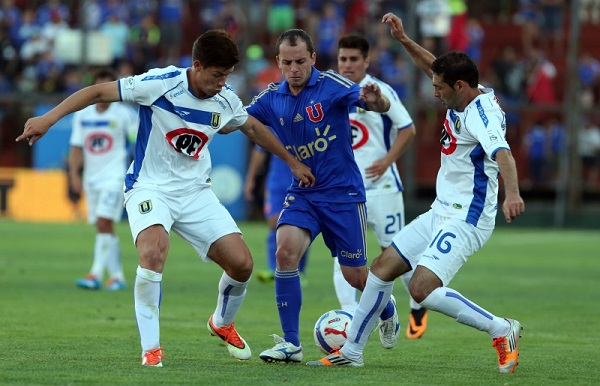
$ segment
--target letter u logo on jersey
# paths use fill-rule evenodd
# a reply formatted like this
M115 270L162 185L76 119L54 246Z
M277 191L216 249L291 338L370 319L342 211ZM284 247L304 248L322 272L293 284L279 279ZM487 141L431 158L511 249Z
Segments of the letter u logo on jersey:
M213 129L217 129L220 127L221 119L221 114L219 113L214 112L212 113L211 122L211 126Z
M308 115L310 120L313 122L317 122L321 121L324 117L323 111L321 103L318 103L313 106L310 106L306 107L306 111ZM315 111L316 109L316 113L315 115Z
M139 210L141 214L145 214L151 211L152 209L152 204L151 200L146 200L139 204Z

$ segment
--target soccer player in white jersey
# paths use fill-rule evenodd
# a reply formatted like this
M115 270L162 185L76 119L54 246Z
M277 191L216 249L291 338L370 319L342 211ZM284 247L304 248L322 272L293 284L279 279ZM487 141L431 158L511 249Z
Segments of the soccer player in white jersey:
M70 139L69 170L72 191L77 194L85 193L89 223L96 225L97 231L95 241L92 267L88 275L76 282L78 287L88 289L100 289L104 273L108 272L109 278L104 287L108 290L120 290L126 287L120 256L120 245L114 229L114 223L120 221L122 216L124 196L122 188L128 162L127 141L135 136L136 126L131 112L132 108L123 103L99 103L74 113L72 123L72 131ZM117 78L115 72L109 69L101 69L94 74L94 84L115 81ZM83 177L78 173L83 167Z
M416 131L413 121L395 91L386 83L368 74L370 44L363 36L349 35L341 38L338 43L338 72L358 84L377 83L382 91L390 101L391 106L387 113L373 112L354 107L350 109L350 120L353 133L353 151L365 185L367 200L367 222L373 229L382 251L391 244L393 236L404 227L405 221L402 181L396 163L415 137ZM337 259L334 259L334 281L337 296L342 308L352 313L358 304L357 290L352 287L343 279ZM427 327L427 310L409 296L410 314L405 336L411 339L421 338ZM413 274L411 270L401 277L406 289Z
M252 140L268 151L273 152L287 163L302 187L312 187L316 181L309 168L297 160L286 150L269 129L247 113L240 99L225 82L239 61L237 46L224 30L210 30L201 35L195 42L192 49L192 68L165 67L116 81L89 86L73 94L43 116L31 118L25 123L24 132L16 140L28 140L30 146L46 133L53 124L66 115L96 103L127 101L139 104L139 124L134 160L125 179L125 203L132 233L139 257L139 264L134 288L135 312L142 348L142 365L162 367L163 350L160 344L159 318L162 276L169 246L169 232L173 230L189 243L204 261L214 261L224 269L218 287L217 307L206 324L210 333L221 338L225 343L230 354L237 359L246 360L251 357L251 350L235 329L234 319L245 297L253 266L252 257L234 220L212 191L209 176L211 165L208 145L213 136L226 125L238 127Z
M308 365L335 366L363 366L363 351L370 332L377 322L377 313L391 296L395 278L412 269L414 273L409 286L411 296L423 306L451 317L460 323L488 333L498 356L498 368L501 373L513 373L518 363L518 344L521 328L519 321L496 316L449 287L450 281L468 258L482 247L492 234L498 206L498 174L503 178L506 197L501 209L508 224L525 210L525 204L520 196L515 163L505 136L506 128L504 115L492 90L478 86L478 67L465 53L455 51L436 57L406 36L400 18L389 12L382 20L390 26L392 35L399 41L420 69L432 78L434 94L448 109L442 132L441 164L436 183L436 198L429 210L410 223L395 236L391 246L373 261L365 288L349 329L347 342L341 350Z

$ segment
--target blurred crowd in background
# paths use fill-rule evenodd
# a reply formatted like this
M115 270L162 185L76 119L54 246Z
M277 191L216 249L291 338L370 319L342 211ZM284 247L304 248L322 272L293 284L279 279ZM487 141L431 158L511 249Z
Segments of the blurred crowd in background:
M367 37L372 45L369 72L392 86L403 100L411 95L407 85L415 73L413 65L379 20L385 12L394 12L401 16L409 15L408 1L358 0L90 0L70 1L0 0L0 95L16 101L23 93L67 95L89 84L96 63L69 63L55 45L66 31L76 30L103 34L108 38L111 59L107 65L116 69L120 77L141 73L151 68L173 64L182 67L190 66L191 45L198 35L211 28L224 28L235 38L243 54L242 61L228 81L246 103L271 82L279 81L281 75L274 60L274 43L280 32L290 28L304 28L313 37L317 54L317 69L336 68L337 40L345 34L356 33ZM415 0L416 40L436 54L449 50L466 51L480 66L481 83L493 87L507 111L508 123L520 125L519 146L528 162L525 182L535 186L547 183L556 175L556 154L562 151L564 128L560 108L566 76L566 32L570 8L567 0L500 0L491 2L456 0ZM598 109L594 109L600 99L600 46L582 44L577 54L581 102L585 112L580 149L591 185L597 186L600 160L600 135ZM430 80L419 74L416 83L416 100L425 117L434 117L438 105L433 96ZM582 25L600 28L600 0L582 0L578 16ZM528 115L526 119L510 106L524 104L542 106L539 113ZM0 103L0 123L6 112ZM70 50L82 50L76 46Z

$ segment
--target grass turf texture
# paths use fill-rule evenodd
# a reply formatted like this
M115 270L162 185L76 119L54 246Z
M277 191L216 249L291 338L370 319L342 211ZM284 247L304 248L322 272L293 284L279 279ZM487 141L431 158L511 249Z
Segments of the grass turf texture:
M502 375L497 372L495 351L487 334L463 326L440 314L430 313L428 330L422 339L413 341L404 338L408 314L408 300L402 285L398 280L394 288L402 324L402 338L393 350L383 350L375 331L366 347L364 368L317 368L300 365L265 364L257 357L261 351L274 345L269 333L281 334L274 299L274 289L253 279L236 321L237 328L253 350L253 358L243 362L232 359L219 339L208 334L205 323L215 307L220 268L212 263L202 263L190 247L174 234L164 274L161 313L161 341L168 356L163 359L164 368L147 368L140 365L141 350L134 317L132 288L137 260L127 223L118 224L128 288L122 292L88 291L75 288L75 279L84 276L90 267L94 229L87 224L34 224L0 220L0 241L0 384L110 384L133 385L139 384L272 385L388 385L590 385L599 383L598 359L600 355L600 316L598 275L600 271L599 236L597 231L568 231L498 228L485 247L462 268L451 286L479 305L498 315L517 318L524 326L519 365L514 375ZM327 310L338 308L332 282L332 262L320 237L312 246L307 271L308 286L304 288L301 330L305 362L322 356L312 339L312 329L317 318ZM268 229L262 223L241 223L244 236L255 258L255 271L266 268L264 240ZM370 260L377 255L376 240L369 234Z

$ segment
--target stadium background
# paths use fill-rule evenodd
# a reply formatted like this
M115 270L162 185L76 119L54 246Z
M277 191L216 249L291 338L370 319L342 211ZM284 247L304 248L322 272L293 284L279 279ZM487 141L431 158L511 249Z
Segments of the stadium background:
M123 76L144 72L148 68L172 64L188 66L191 46L197 35L210 28L225 28L237 39L243 59L229 80L245 102L280 75L273 61L273 42L283 28L298 27L308 30L316 42L318 69L335 68L335 43L342 34L356 32L366 35L373 45L370 72L394 86L416 122L418 133L415 143L402 160L409 220L422 211L433 200L439 150L439 133L445 110L431 98L431 88L379 22L384 12L393 11L402 16L409 33L424 43L424 15L438 12L441 0L385 1L241 1L115 0L45 1L3 1L0 10L0 216L20 220L74 221L84 202L73 208L68 200L65 167L68 148L69 118L65 118L32 148L14 142L28 117L43 112L77 89L89 84L90 74L100 65L112 66ZM600 228L600 181L583 162L577 146L584 126L599 123L600 52L598 8L582 9L583 1L528 1L506 0L491 2L447 0L447 13L439 12L452 26L448 33L433 40L435 52L458 47L467 51L479 62L482 84L494 87L507 114L509 140L518 163L522 193L528 206L527 215L519 219L519 225ZM213 178L215 190L237 219L260 219L260 200L247 204L242 195L243 174L250 145L243 135L220 136L211 145L214 168ZM599 8L597 1L585 1ZM546 124L554 128L539 129Z

